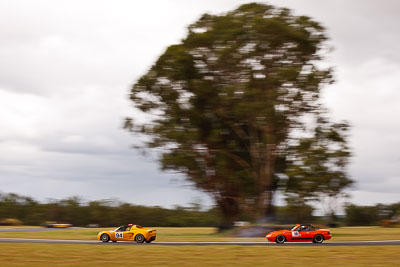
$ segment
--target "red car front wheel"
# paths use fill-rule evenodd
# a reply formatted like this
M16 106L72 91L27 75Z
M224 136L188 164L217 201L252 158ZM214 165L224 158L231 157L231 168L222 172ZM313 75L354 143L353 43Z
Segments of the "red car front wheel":
M285 236L281 235L278 235L275 240L275 242L279 244L283 244L286 240Z

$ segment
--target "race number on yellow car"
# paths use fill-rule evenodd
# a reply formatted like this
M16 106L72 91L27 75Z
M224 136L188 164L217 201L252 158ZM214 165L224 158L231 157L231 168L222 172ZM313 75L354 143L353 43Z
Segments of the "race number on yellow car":
M144 243L142 242L150 243L156 239L156 230L146 228L139 225L127 224L129 225L123 225L119 227L114 230L106 231L99 232L97 236L97 240L100 240L104 242L113 241L113 242L122 241L135 241L138 243Z

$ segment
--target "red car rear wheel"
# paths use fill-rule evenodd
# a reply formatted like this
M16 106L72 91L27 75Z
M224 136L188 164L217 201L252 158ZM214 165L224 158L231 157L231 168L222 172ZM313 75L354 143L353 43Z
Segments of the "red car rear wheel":
M324 241L324 237L322 235L318 234L316 235L315 235L313 239L313 243L322 243Z

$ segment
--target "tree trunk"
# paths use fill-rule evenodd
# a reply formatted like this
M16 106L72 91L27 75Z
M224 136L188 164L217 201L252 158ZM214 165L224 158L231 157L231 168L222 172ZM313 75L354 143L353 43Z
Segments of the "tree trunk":
M260 222L264 222L268 220L272 213L272 203L274 190L273 185L273 179L276 161L276 150L275 137L271 125L263 127L265 128L261 130L249 126L249 142L251 163L254 169L258 169L255 184L256 188L255 189L256 194L255 199L255 210L256 220ZM264 145L261 144L263 139L267 141Z
M267 144L265 150L265 155L263 164L261 164L260 168L260 172L258 186L257 217L259 222L265 222L269 220L272 215L273 186L273 182L274 170L276 155L275 156L276 150L276 144Z
M233 198L228 197L224 197L217 200L218 207L220 208L222 216L222 222L219 227L219 231L233 228L234 224L234 222L238 220L240 211L239 208L239 203Z

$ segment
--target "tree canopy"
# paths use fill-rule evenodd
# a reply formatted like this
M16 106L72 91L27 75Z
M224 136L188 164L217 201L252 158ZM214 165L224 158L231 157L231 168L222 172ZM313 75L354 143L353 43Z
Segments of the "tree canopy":
M322 86L332 82L331 70L320 67L326 40L325 30L320 24L306 16L294 16L288 9L253 3L243 5L231 12L221 15L204 14L198 21L189 26L187 36L181 43L169 46L146 74L142 76L132 88L130 98L138 110L151 115L151 122L141 124L133 118L127 118L125 127L133 132L144 134L151 139L145 146L150 148L163 147L161 159L162 168L181 172L198 188L211 194L220 208L228 224L236 219L242 207L252 207L259 218L271 214L273 194L279 187L282 177L286 177L289 193L293 189L295 165L299 163L306 165L311 162L317 165L323 163L321 159L312 159L306 148L314 149L314 155L322 151L330 159L341 156L345 158L350 155L331 155L321 140L333 137L328 134L315 134L312 139L302 139L300 132L306 132L314 129L318 131L318 123L310 124L305 122L307 117L320 117L321 110L320 95ZM312 177L326 181L336 174L329 169L344 168L344 164L330 164L324 161L325 169L318 173L313 173ZM339 139L343 131L333 130ZM302 158L293 164L293 157ZM299 141L297 147L293 145L293 140ZM342 169L343 179L348 179Z

